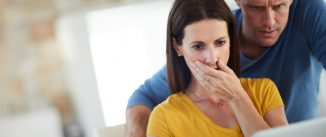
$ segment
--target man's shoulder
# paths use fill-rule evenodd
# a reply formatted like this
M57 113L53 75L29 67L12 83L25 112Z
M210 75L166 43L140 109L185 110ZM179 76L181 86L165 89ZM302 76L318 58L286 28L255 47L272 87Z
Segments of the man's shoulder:
M324 0L293 0L293 2L291 6L291 10L293 13L294 14L300 14L300 16L302 16L309 15L307 11L314 11L325 10L326 7L325 4L326 1ZM306 14L301 14L304 13Z
M233 14L236 18L242 16L242 13L241 9L238 8L233 10L232 11Z

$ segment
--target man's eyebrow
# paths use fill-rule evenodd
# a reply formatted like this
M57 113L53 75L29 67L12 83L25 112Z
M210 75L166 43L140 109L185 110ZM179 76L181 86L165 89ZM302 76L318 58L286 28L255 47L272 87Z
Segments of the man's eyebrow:
M266 5L264 3L260 3L252 2L245 1L244 3L249 6L258 6L261 7Z
M245 4L246 7L257 7L262 8L267 7L265 5L261 5L248 3L249 4Z
M265 5L265 3L261 3L251 2L246 1L245 3L247 6L251 6L264 7ZM285 0L279 0L281 1L276 1L275 4L274 2L272 6L280 5L289 3L289 1Z
M281 0L276 2L271 6L274 6L279 5L286 4L290 1L285 0Z

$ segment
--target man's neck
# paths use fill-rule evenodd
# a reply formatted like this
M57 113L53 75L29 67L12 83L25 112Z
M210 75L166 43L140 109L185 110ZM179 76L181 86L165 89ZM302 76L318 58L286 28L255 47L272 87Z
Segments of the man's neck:
M239 46L240 50L243 54L243 55L249 59L256 59L260 57L264 52L266 49L267 51L267 47L265 47L261 45L260 45L253 41L248 38L244 37L243 33L244 32L240 31L239 42Z

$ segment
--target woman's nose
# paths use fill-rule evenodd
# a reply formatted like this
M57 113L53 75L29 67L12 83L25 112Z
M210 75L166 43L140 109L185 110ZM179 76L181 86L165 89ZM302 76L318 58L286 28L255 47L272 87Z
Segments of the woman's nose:
M213 50L210 50L206 52L205 55L205 60L204 58L205 64L206 64L210 66L215 68L216 67L216 63L219 57L218 53L217 52Z

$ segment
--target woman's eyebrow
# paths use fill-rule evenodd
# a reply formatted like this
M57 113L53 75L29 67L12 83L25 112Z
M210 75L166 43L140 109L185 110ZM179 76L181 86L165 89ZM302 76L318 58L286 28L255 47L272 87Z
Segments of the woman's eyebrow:
M206 44L204 42L200 41L194 41L189 44ZM223 39L227 38L227 36L223 36L223 37L216 38L216 40L214 41Z
M191 42L191 44L204 44L204 42L200 41L195 41Z
M228 37L227 36L223 36L223 37L216 38L216 40L224 39Z

